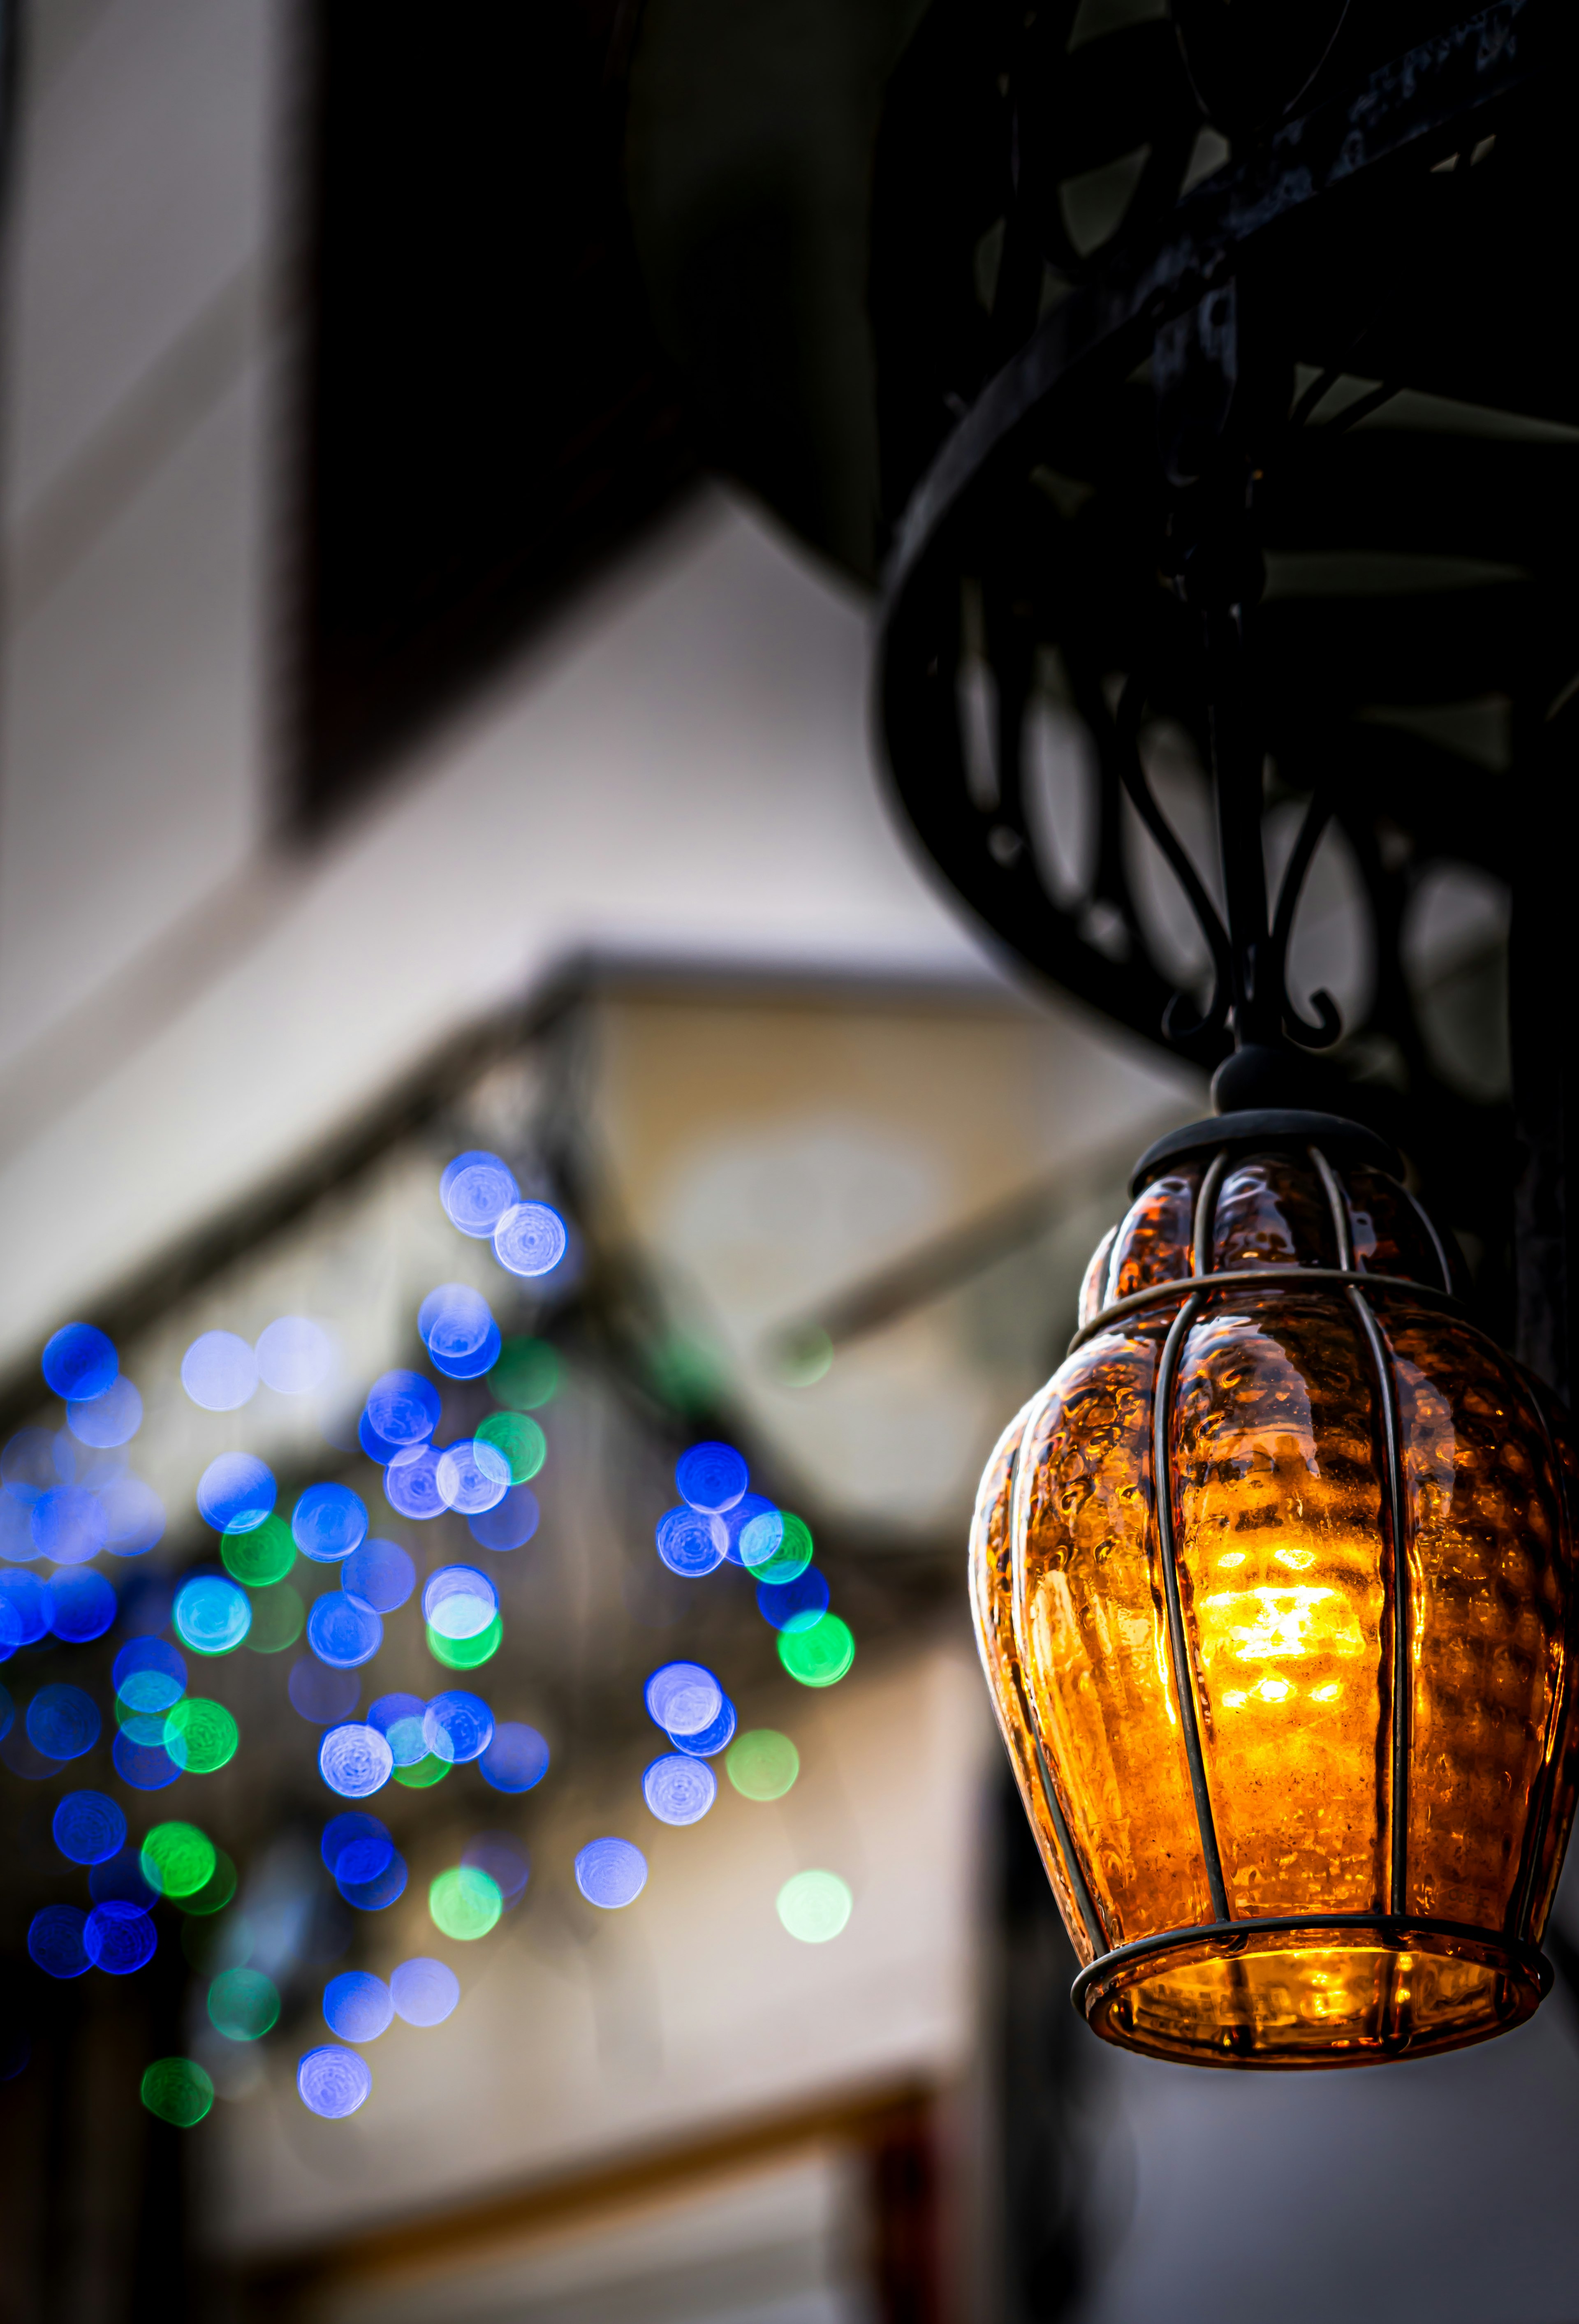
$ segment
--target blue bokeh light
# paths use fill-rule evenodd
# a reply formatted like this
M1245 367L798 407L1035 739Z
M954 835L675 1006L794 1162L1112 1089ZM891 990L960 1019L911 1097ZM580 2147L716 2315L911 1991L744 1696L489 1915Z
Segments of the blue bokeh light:
M746 1529L759 1517L778 1517L779 1513L771 1501L759 1493L748 1491L721 1517L728 1536L727 1558L734 1564L743 1566L746 1563L742 1542Z
M462 1866L479 1869L494 1880L507 1908L516 1903L526 1889L530 1877L530 1858L515 1839L506 1832L488 1831L476 1835L462 1851Z
M112 1683L120 1700L135 1712L162 1712L171 1708L186 1690L188 1674L185 1661L174 1646L152 1636L132 1638L117 1654L112 1667Z
M648 1765L642 1777L643 1796L651 1813L662 1822L675 1826L688 1826L695 1823L708 1812L716 1797L716 1778L703 1758L673 1752L663 1756Z
M30 1702L25 1722L27 1734L36 1749L53 1759L64 1761L82 1757L97 1744L102 1725L101 1715L92 1698L80 1689L66 1683L53 1683L40 1690Z
M47 1384L54 1394L68 1400L91 1401L112 1388L118 1373L118 1359L113 1341L95 1326L75 1322L58 1330L46 1343L42 1357L42 1372Z
M76 1485L60 1485L41 1495L32 1508L29 1525L37 1552L62 1565L78 1564L91 1559L107 1545L108 1519L97 1494Z
M439 1758L456 1765L477 1759L487 1748L494 1733L492 1711L482 1698L465 1690L455 1689L439 1693L429 1702L424 1716L423 1733L429 1750Z
M409 1554L397 1542L370 1536L346 1560L341 1571L341 1586L347 1594L379 1615L392 1612L407 1601L415 1585L415 1566Z
M442 1516L447 1506L440 1494L437 1480L439 1455L430 1444L425 1444L412 1453L401 1455L385 1469L383 1486L386 1499L400 1515L420 1522Z
M670 1733L670 1739L680 1753L700 1758L707 1758L725 1749L733 1738L736 1729L736 1714L733 1704L725 1698L717 1717L705 1729L684 1733Z
M264 1384L277 1393L292 1396L311 1394L325 1385L333 1368L335 1349L327 1333L310 1318L299 1315L283 1315L270 1323L256 1341L254 1351L258 1372Z
M780 1631L799 1632L812 1628L826 1611L831 1599L827 1580L815 1566L809 1566L792 1580L780 1583L762 1582L756 1586L757 1605L764 1618Z
M459 1641L477 1637L491 1625L498 1609L498 1595L493 1584L480 1570L465 1564L443 1567L429 1577L423 1589L421 1602L423 1616L429 1627L444 1638Z
M115 1857L125 1848L126 1834L125 1818L115 1802L101 1793L84 1790L67 1794L57 1804L51 1828L57 1847L69 1860L84 1867L102 1864Z
M633 1902L644 1887L648 1875L647 1860L640 1849L622 1838L609 1836L592 1840L580 1849L575 1858L575 1876L579 1891L588 1902L605 1910L621 1909Z
M483 1150L470 1150L455 1157L440 1175L439 1200L452 1223L471 1239L486 1240L492 1236L503 1214L519 1201L519 1188L513 1174L500 1157Z
M244 1533L256 1529L274 1509L278 1484L264 1462L246 1452L233 1452L217 1456L205 1470L198 1486L196 1499L199 1511L208 1524L219 1532Z
M549 1769L550 1756L548 1744L539 1731L522 1722L504 1722L496 1726L492 1741L477 1761L481 1774L494 1789L506 1794L518 1794L534 1788Z
M440 1417L441 1406L439 1392L421 1374L406 1369L383 1373L368 1392L364 1414L379 1441L395 1451L423 1443L430 1436Z
M644 1701L651 1719L671 1737L702 1733L717 1720L725 1701L721 1685L711 1672L696 1663L677 1661L663 1665L651 1674L644 1688Z
M184 1644L196 1652L216 1656L235 1650L246 1637L252 1623L252 1603L245 1591L226 1574L199 1572L189 1576L178 1588L172 1611L173 1625Z
M96 1571L78 1568L55 1573L45 1586L46 1607L51 1631L65 1643L85 1644L105 1634L113 1625L118 1609L115 1586Z
M686 1578L698 1578L715 1570L725 1558L730 1539L721 1517L684 1506L666 1513L656 1528L656 1545L660 1560L673 1572Z
M325 1727L347 1720L355 1710L360 1696L360 1682L348 1671L330 1668L310 1655L293 1663L288 1677L288 1692L294 1709L308 1722Z
M162 1744L139 1744L123 1729L115 1736L110 1755L116 1775L132 1788L145 1792L165 1788L178 1778L183 1770Z
M457 2006L460 1997L459 1980L448 1964L430 1957L416 1957L399 1965L392 1974L390 1987L394 2011L405 2022L416 2027L430 2027L445 2021Z
M568 1241L568 1230L559 1213L546 1203L518 1203L500 1216L492 1240L495 1257L508 1271L524 1277L539 1277L551 1271L564 1256Z
M367 1971L346 1971L331 1979L324 1991L322 2006L324 2018L331 2032L343 2041L361 2043L377 2038L389 2025L393 2016L393 2005L389 1987L379 1978Z
M383 1438L374 1425L369 1413L364 1407L356 1423L356 1443L368 1458L381 1467L386 1467L403 1448Z
M345 1902L360 1911L375 1912L387 1909L398 1902L407 1887L408 1869L404 1858L394 1851L380 1871L365 1879L356 1880L349 1877L344 1868L336 1875L338 1891Z
M84 1974L90 1964L82 1938L88 1916L76 1905L59 1904L46 1906L35 1914L28 1929L27 1946L32 1960L50 1976L63 1980Z
M162 1539L166 1525L166 1511L157 1493L142 1479L129 1472L104 1488L99 1495L107 1526L106 1547L112 1554L127 1558L143 1554Z
M479 1545L490 1551L502 1554L522 1546L537 1533L540 1514L537 1499L530 1487L524 1483L512 1487L493 1508L468 1517L468 1530Z
M328 1729L320 1746L319 1758L320 1772L329 1787L345 1797L365 1798L383 1787L392 1773L392 1755L387 1740L374 1726L348 1721Z
M336 1590L318 1598L309 1612L306 1628L308 1646L322 1663L339 1670L352 1670L371 1660L383 1643L383 1623L377 1613L341 1590Z
M120 1976L134 1973L153 1958L157 1946L157 1933L151 1915L125 1900L111 1900L96 1904L88 1916L80 1940L89 1960L108 1974Z
M454 1355L441 1352L436 1344L429 1347L429 1358L435 1368L451 1379L472 1380L482 1377L492 1370L499 1359L503 1343L497 1323L490 1323L487 1334L476 1349L465 1354Z
M495 1446L483 1440L462 1439L440 1451L436 1471L437 1489L447 1507L466 1516L491 1509L502 1501L511 1484L510 1462Z
M427 1705L422 1698L410 1693L390 1693L374 1701L367 1712L368 1722L377 1728L389 1743L396 1767L414 1766L428 1755L423 1726Z
M418 1333L434 1360L445 1366L451 1360L462 1360L477 1353L485 1345L495 1323L485 1295L469 1285L451 1282L438 1286L423 1298L418 1313Z
M326 2044L306 2053L300 2061L297 2073L298 2091L304 2104L315 2114L328 2119L342 2119L357 2111L371 2093L374 2080L365 2061L355 2052Z
M386 1826L378 1817L365 1810L341 1811L327 1821L320 1840L320 1855L327 1869L337 1877L348 1850L355 1849L362 1851L352 1862L352 1877L369 1877L383 1868L393 1852L393 1842Z
M692 1446L679 1458L675 1472L676 1486L685 1502L704 1513L720 1514L736 1504L749 1487L749 1471L743 1456L734 1446L711 1439Z
M259 1378L257 1360L253 1347L236 1333L214 1329L202 1334L189 1346L180 1366L181 1382L190 1400L203 1408L214 1411L235 1411L246 1404L255 1392Z
M135 1386L123 1374L99 1397L89 1400L71 1399L67 1402L67 1422L74 1435L85 1445L101 1450L115 1449L129 1442L141 1426L143 1413L143 1399Z
M0 1624L5 1624L4 1633L14 1646L37 1643L48 1631L47 1604L43 1585L38 1576L15 1567L0 1573Z
M358 1495L344 1484L326 1482L311 1486L300 1497L291 1517L291 1532L299 1550L311 1561L327 1563L338 1562L352 1554L367 1536L368 1511Z

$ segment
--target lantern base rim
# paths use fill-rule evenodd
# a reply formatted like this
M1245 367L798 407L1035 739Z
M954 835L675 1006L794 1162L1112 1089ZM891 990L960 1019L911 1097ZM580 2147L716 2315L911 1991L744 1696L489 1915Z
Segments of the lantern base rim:
M1374 1914L1308 1914L1191 1924L1131 1941L1096 1957L1077 1974L1070 1999L1101 2039L1160 2059L1235 2070L1329 2070L1434 2055L1494 2037L1528 2021L1552 1987L1553 1967L1535 1944L1469 1924L1422 1916ZM1379 1978L1371 2017L1362 2025L1282 2023L1258 2011L1248 1971L1307 1957L1371 1963ZM1414 1960L1463 1966L1472 1973L1455 2006L1424 2011L1399 1978ZM1195 2020L1176 1993L1156 2007L1157 1995L1196 1971ZM1221 1973L1215 1997L1202 1989L1202 1973Z

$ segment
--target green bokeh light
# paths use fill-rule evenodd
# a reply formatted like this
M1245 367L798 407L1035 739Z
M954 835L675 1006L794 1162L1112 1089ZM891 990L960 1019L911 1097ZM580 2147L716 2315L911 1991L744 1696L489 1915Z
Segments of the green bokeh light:
M487 1385L497 1404L522 1412L536 1409L551 1401L562 1384L562 1361L556 1349L549 1343L528 1337L514 1337L504 1341L499 1360L487 1376Z
M171 1758L188 1772L201 1774L214 1771L228 1763L238 1748L239 1736L236 1722L229 1711L217 1702L203 1698L185 1698L174 1707L165 1719L162 1739Z
M197 1891L180 1899L180 1907L184 1914L204 1916L218 1913L230 1902L236 1890L237 1874L234 1862L223 1849L215 1849L215 1869L208 1881Z
M786 1672L804 1685L821 1688L836 1683L850 1670L854 1657L854 1639L847 1625L837 1616L826 1612L810 1628L778 1633L778 1654Z
M777 1351L779 1373L785 1385L797 1388L809 1387L825 1377L832 1367L835 1352L833 1342L825 1331L813 1325L783 1341Z
M180 2127L190 2127L204 2118L213 2105L215 2091L210 2077L192 2060L170 2056L153 2062L143 2071L141 2086L141 2099L145 2107L162 2120Z
M427 1638L429 1650L437 1660L451 1669L473 1669L488 1661L498 1649L503 1635L502 1617L497 1611L487 1627L472 1638L454 1639L444 1637L430 1625L427 1626Z
M808 1869L791 1877L778 1893L777 1910L781 1924L791 1936L805 1943L824 1943L840 1934L850 1919L854 1900L850 1888L838 1876L826 1870Z
M289 1526L278 1514L272 1514L249 1531L226 1531L220 1543L221 1559L231 1576L251 1589L263 1589L279 1582L290 1574L296 1559L296 1545Z
M280 1995L271 1979L260 1970L243 1966L227 1969L214 1978L208 1994L208 2015L217 2031L235 2042L249 2042L260 2039L271 2030L278 2020L281 2007Z
M393 1770L393 1780L410 1788L428 1788L442 1780L451 1770L453 1764L429 1752L421 1760L406 1766L396 1766Z
M214 1877L217 1864L217 1851L205 1834L194 1824L172 1821L153 1826L142 1843L141 1860L143 1874L151 1885L166 1895L178 1899L198 1895Z
M767 1803L782 1797L793 1787L799 1772L799 1757L792 1740L776 1730L762 1729L740 1733L728 1750L725 1766L733 1786L746 1799Z
M540 1425L527 1414L512 1411L500 1411L485 1417L476 1428L476 1439L492 1444L509 1463L512 1485L528 1481L541 1469L546 1453L546 1439Z
M815 1546L810 1530L803 1519L788 1510L778 1512L779 1524L775 1526L770 1515L754 1519L745 1526L741 1542L741 1559L759 1582L780 1584L797 1579L811 1563ZM760 1540L771 1540L776 1532L778 1544L761 1558L753 1554Z
M442 1934L457 1941L471 1941L487 1934L497 1923L503 1908L501 1888L487 1874L473 1867L459 1867L444 1871L432 1881L429 1891L429 1911L433 1923Z
M302 1634L306 1613L301 1597L289 1582L282 1582L257 1590L252 1599L253 1620L245 1643L254 1653L276 1653L293 1646Z
M117 1696L115 1708L117 1724L131 1743L141 1748L152 1748L162 1745L169 1714L165 1711L140 1712L131 1709Z

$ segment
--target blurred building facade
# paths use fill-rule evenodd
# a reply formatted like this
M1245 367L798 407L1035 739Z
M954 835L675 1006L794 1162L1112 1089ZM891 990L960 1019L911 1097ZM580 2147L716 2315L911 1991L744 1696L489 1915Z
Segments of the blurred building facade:
M1579 2070L1560 1997L1527 2033L1464 2060L1294 2084L1199 2077L1100 2054L1063 2008L1061 1941L1017 1851L958 1585L972 1480L999 1426L1055 1360L1082 1259L1122 1204L1126 1156L1203 1102L1193 1077L1004 982L914 865L888 815L869 742L865 601L691 454L639 326L608 350L599 466L577 448L577 374L539 411L530 569L505 572L479 517L454 573L414 536L479 487L459 448L389 436L336 319L367 226L346 197L352 89L377 60L379 12L261 0L33 0L18 36L5 246L3 742L0 761L0 1367L12 1427L38 1410L37 1348L69 1316L110 1320L149 1400L149 1459L172 1512L224 1443L173 1386L183 1345L213 1324L253 1337L281 1309L323 1315L347 1352L341 1389L410 1356L421 1291L462 1266L431 1191L448 1153L478 1143L546 1174L596 1262L561 1318L568 1387L549 1419L542 1526L500 1587L522 1641L500 1670L557 1755L524 1824L535 1868L525 1902L466 1967L464 2006L445 2029L383 2036L365 2112L321 2124L293 2096L323 1967L302 1941L280 2035L197 2130L140 2146L125 2032L40 2052L52 2091L11 2089L19 2318L139 2314L163 2278L125 2190L184 2178L189 2311L424 2324L431 2318L853 2324L873 2319L1317 2316L1564 2318L1579 2251L1565 2181L1579 2144ZM716 1420L814 1522L861 1642L852 1676L816 1697L784 1679L748 1606L669 1588L651 1546L674 1452ZM640 1806L642 1671L705 1643L750 1723L793 1734L804 1773L780 1803L723 1796L698 1829L666 1832ZM223 1780L255 1913L315 1814L309 1730L291 1729L278 1665L237 1657L235 1708L265 1748ZM582 1837L639 1830L653 1878L627 1914L596 1915L567 1870ZM857 1904L836 1943L799 1947L772 1915L776 1887L807 1864L839 1870ZM310 1422L254 1411L282 1478L354 1471L328 1400ZM512 359L555 367L577 310L512 285ZM412 1817L413 1863L436 1867L476 1802ZM412 375L466 427L441 345L411 351ZM824 1335L832 1368L799 1382L781 1360L790 1333ZM1483 896L1451 919L1445 957L1498 932ZM373 472L337 502L334 461L365 426ZM378 364L401 364L401 332L368 301ZM161 1557L198 1554L196 1516L173 1522ZM378 1968L396 1926L354 1939ZM602 241L582 272L623 281Z

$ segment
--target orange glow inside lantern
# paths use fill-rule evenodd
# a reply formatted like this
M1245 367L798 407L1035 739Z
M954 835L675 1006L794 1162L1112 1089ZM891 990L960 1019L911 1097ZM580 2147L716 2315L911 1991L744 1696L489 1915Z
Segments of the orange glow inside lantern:
M1431 2053L1497 2034L1530 2016L1550 1983L1539 1945L1573 1813L1574 1459L1547 1398L1459 1310L1451 1256L1401 1182L1397 1157L1362 1129L1317 1114L1226 1115L1162 1141L1140 1166L1137 1200L1091 1262L1070 1356L1006 1431L984 1473L972 1538L972 1593L983 1663L1040 1852L1082 1964L1075 1997L1095 2031L1119 2044L1178 2061L1245 2067L1328 2067Z

